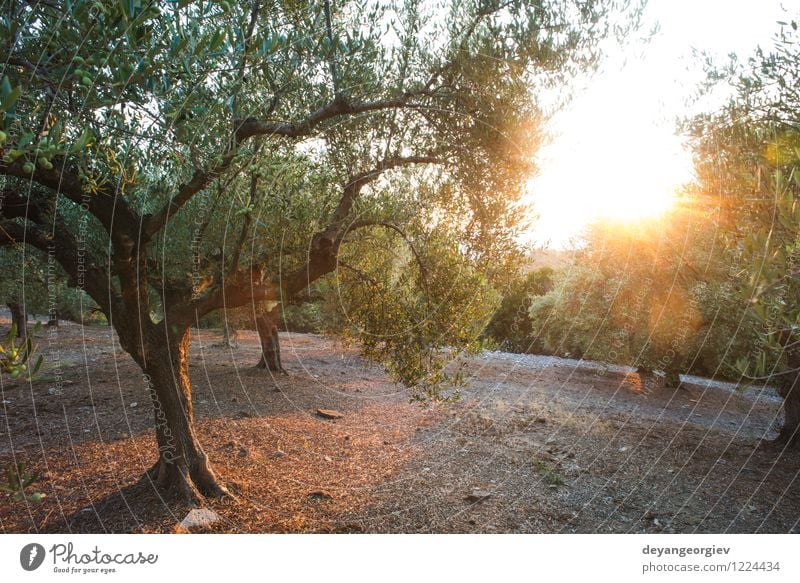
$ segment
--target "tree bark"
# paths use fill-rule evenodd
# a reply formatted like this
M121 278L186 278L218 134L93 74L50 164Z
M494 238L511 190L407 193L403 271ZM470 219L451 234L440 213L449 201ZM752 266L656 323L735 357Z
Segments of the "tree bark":
M256 326L259 337L262 354L260 359L256 367L286 374L286 372L283 368L281 362L278 327L280 315L279 307L275 306L274 308L261 314L256 320Z
M20 338L24 338L28 335L27 328L27 315L24 305L17 303L8 303L7 305L11 311L12 321L12 325L16 325L17 337Z
M787 362L789 369L796 372L786 375L780 384L778 391L783 400L784 423L774 443L780 446L785 446L789 448L798 448L800 444L800 371L800 351L795 346L787 350Z
M238 348L238 334L237 330L225 324L223 330L223 334L222 345L227 348Z
M218 481L198 440L194 430L190 383L188 372L189 327L182 327L170 332L162 332L167 338L149 338L145 352L145 361L142 366L150 395L154 407L156 435L159 457L149 474L158 486L176 491L187 499L199 501L205 496L219 497L229 495L225 487Z

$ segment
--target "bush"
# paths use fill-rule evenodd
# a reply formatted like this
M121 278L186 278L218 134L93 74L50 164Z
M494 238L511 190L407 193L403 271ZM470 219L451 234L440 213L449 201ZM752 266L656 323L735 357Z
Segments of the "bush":
M56 308L59 319L67 320L82 324L93 325L105 325L108 323L106 317L100 310L98 305L84 292L78 289L73 288L61 287L58 291L56 303Z
M284 331L303 333L322 333L325 329L322 313L321 304L313 302L308 302L297 305L289 305L283 311L279 324L279 328Z
M500 306L491 319L484 334L497 343L502 350L520 353L532 353L539 354L547 352L543 342L534 331L533 324L528 315L533 301L537 298L545 294L552 288L553 271L549 266L521 275L512 282L502 300Z
M625 266L583 260L557 276L550 293L534 299L529 310L533 337L542 342L545 350L557 355L632 366L644 371L663 371L674 380L678 374L692 374L737 381L741 378L734 365L738 358L758 354L758 322L752 317L745 301L730 282L694 279L675 274L675 266L664 266L659 270L652 270L637 249L639 256L618 254L625 258Z

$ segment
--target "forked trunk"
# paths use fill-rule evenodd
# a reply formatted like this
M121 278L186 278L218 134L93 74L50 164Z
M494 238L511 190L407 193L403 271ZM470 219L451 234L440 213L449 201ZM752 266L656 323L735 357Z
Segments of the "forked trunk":
M218 481L200 444L194 431L190 384L188 368L189 328L182 328L168 334L169 338L157 337L149 339L145 352L146 356L144 366L145 378L154 407L156 434L159 457L149 476L161 487L176 490L186 498L197 501L203 496L223 496L229 493Z
M24 338L28 335L27 326L27 316L26 311L23 305L18 303L7 303L8 306L11 312L12 321L12 325L16 326L17 336L19 338Z
M262 354L260 359L256 367L282 373L286 372L282 366L281 361L278 326L280 316L279 307L276 306L270 310L265 312L256 319L256 326L259 337Z

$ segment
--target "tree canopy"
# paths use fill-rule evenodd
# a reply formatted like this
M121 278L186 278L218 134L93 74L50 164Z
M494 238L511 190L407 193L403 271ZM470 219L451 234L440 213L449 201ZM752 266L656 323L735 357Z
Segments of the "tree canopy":
M87 291L116 329L121 346L140 364L152 389L160 457L152 472L160 484L180 486L187 495L224 493L194 436L187 366L188 327L213 310L285 301L335 271L344 307L367 354L384 362L392 373L425 394L446 379L440 347L468 348L488 317L493 288L516 256L514 235L521 216L517 202L548 112L539 101L543 91L598 61L598 41L635 23L611 0L579 3L482 0L386 3L273 0L239 3L180 0L171 2L80 0L63 3L7 0L2 8L2 140L0 228L4 244L29 245L53 254L65 270L71 286Z

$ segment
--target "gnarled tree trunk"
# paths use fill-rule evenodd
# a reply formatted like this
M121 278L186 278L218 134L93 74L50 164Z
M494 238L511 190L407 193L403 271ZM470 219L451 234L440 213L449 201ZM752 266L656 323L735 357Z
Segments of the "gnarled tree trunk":
M147 339L142 366L155 413L156 434L159 458L148 474L160 487L176 490L186 498L198 500L203 496L223 496L229 493L218 481L198 440L194 430L190 383L188 371L189 327L181 327L176 330L157 332Z
M27 335L27 314L24 305L17 303L7 303L8 306L11 312L12 324L16 326L17 336L19 338L25 338Z
M271 309L265 312L256 318L256 326L259 338L262 354L260 359L256 367L286 374L281 363L278 324L280 316L279 308L277 305Z

